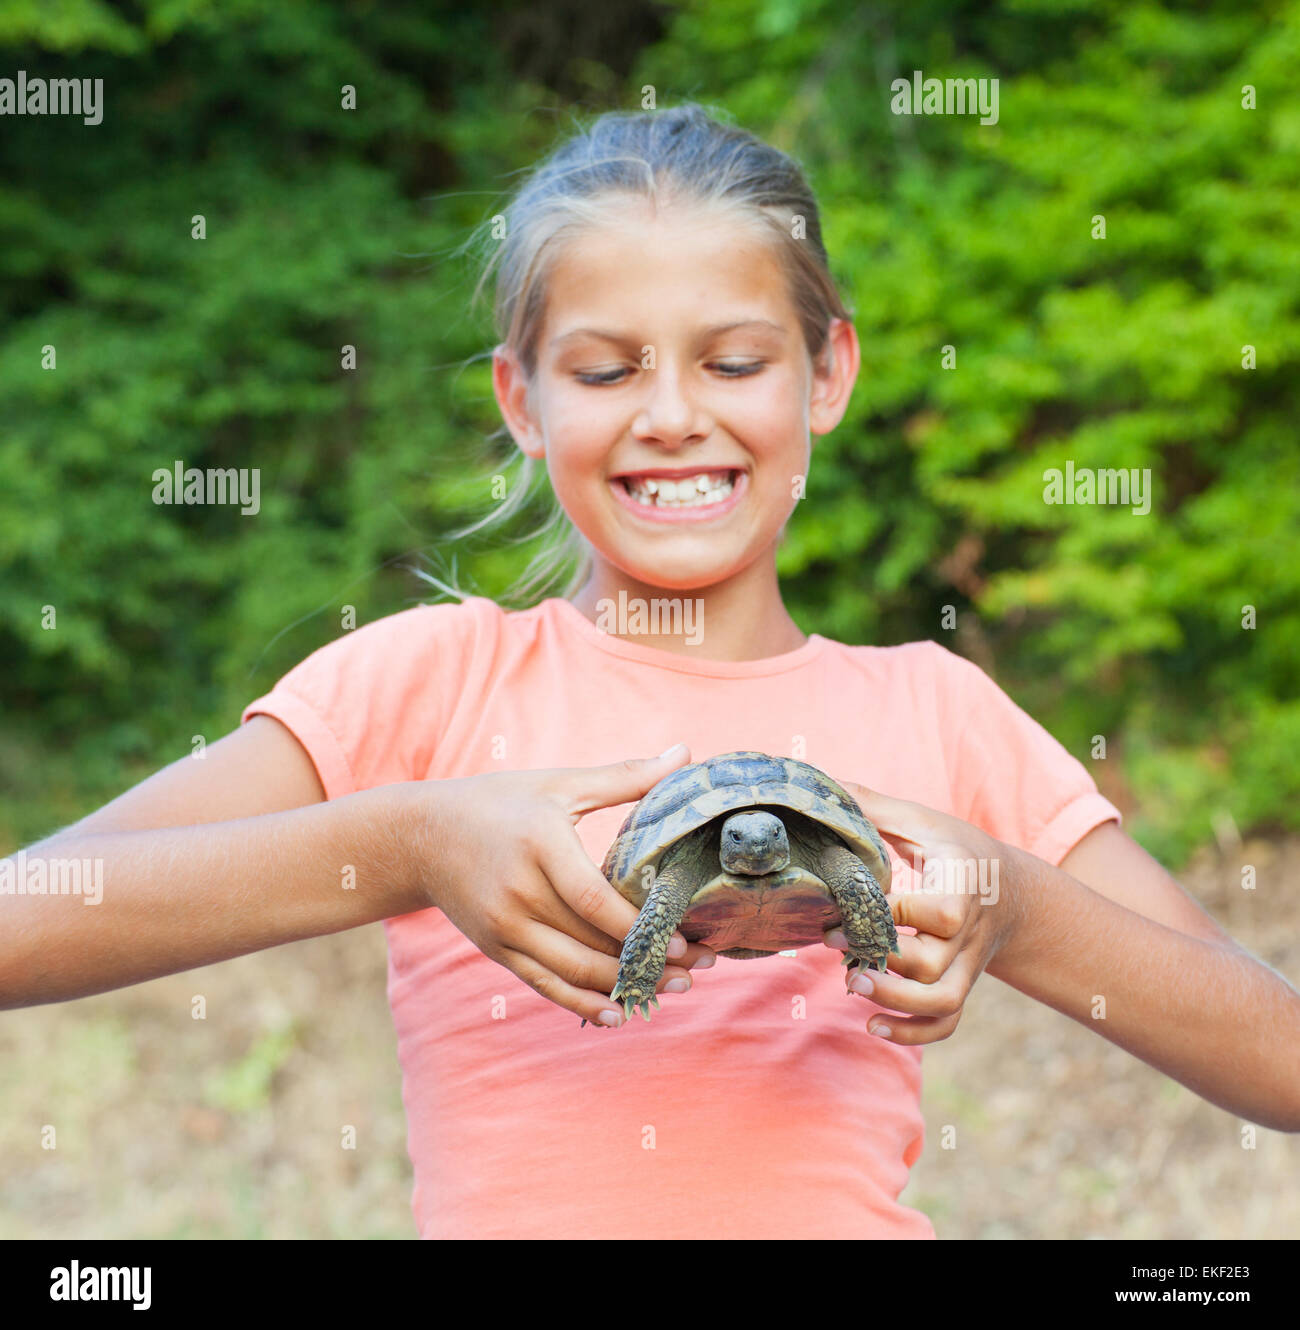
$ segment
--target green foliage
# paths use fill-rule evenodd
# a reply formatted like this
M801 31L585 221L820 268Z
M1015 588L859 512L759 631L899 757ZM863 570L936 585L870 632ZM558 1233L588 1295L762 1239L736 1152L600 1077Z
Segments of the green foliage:
M12 790L0 839L31 840L236 722L241 705L335 632L346 604L363 623L423 597L404 567L489 503L488 482L508 454L483 442L498 423L479 354L492 344L485 320L468 306L475 273L463 246L511 183L564 130L569 111L637 106L648 82L665 105L691 97L719 107L805 162L822 201L828 246L863 342L863 369L848 418L816 447L809 489L780 554L789 603L804 626L852 642L936 638L975 658L1080 756L1104 733L1140 810L1132 825L1154 851L1175 861L1226 813L1242 828L1300 824L1294 793L1300 706L1292 694L1300 641L1300 540L1296 519L1300 247L1300 4L1122 4L1117 0L845 6L829 0L698 0L594 14L589 5L448 7L157 0L130 6L11 4L0 11L0 75L104 78L103 124L56 117L5 120L0 138L0 704L0 780ZM261 469L261 511L154 505L152 474L176 462ZM889 82L916 69L930 76L999 78L999 118L891 115ZM1152 511L1043 503L1044 471L1076 468L1151 468ZM498 594L520 572L521 549L498 546L471 565L481 590ZM343 85L357 88L358 111L340 109Z

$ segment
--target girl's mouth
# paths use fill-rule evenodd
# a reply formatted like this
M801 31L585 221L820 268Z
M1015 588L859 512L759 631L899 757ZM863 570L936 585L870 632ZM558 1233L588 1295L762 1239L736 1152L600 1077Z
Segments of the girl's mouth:
M738 469L719 469L679 475L674 477L650 473L625 475L612 478L609 483L616 497L622 505L643 519L658 522L692 522L708 520L723 515L735 507L747 489L747 473Z

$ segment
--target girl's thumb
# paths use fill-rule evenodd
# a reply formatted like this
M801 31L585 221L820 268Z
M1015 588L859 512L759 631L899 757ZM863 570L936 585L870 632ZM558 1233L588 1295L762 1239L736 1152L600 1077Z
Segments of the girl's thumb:
M631 759L602 767L574 770L578 786L576 811L584 813L603 807L639 800L656 784L689 757L688 745L678 742L656 757Z

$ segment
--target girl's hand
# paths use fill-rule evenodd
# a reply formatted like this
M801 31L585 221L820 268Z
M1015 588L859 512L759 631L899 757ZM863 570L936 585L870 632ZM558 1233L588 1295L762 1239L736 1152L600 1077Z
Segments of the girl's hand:
M1014 887L1022 875L1023 852L996 840L967 822L917 803L888 797L847 781L841 781L882 835L918 873L900 892L897 863L888 898L899 932L900 955L892 956L885 974L856 967L845 972L848 990L870 996L875 1003L910 1016L873 1015L868 1031L902 1045L917 1045L945 1039L956 1029L964 1002L978 976L1011 934L1015 923ZM847 939L837 927L825 935L826 945L847 951ZM902 933L902 926L915 930L913 935Z
M612 887L589 857L574 829L580 817L598 808L639 800L655 783L690 759L681 743L655 759L635 759L600 767L495 773L435 782L413 782L404 787L411 803L405 820L417 878L429 904L437 906L485 955L510 970L537 992L599 1028L623 1024L623 1009L607 997L615 985L622 942L639 912ZM686 991L691 986L687 971L695 963L713 964L711 950L688 942L678 931L669 946L670 961L657 990Z

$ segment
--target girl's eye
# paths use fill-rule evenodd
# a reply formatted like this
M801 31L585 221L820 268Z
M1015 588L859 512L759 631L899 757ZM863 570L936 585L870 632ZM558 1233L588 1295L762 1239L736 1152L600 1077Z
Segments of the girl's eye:
M766 362L761 360L751 361L728 361L712 361L708 367L728 378L745 377L756 373L763 369ZM574 376L580 383L591 386L607 386L621 382L630 371L625 367L618 367L601 371L577 371Z

